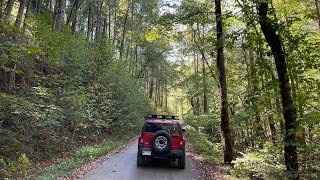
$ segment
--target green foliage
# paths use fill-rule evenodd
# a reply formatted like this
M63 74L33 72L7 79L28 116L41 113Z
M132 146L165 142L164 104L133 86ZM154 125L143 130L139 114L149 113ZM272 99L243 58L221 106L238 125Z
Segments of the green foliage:
M80 148L71 156L67 158L64 158L58 159L56 163L42 170L37 174L30 176L31 178L36 179L42 180L45 179L56 179L59 177L64 177L70 174L71 171L82 166L89 162L94 160L110 152L120 146L125 144L128 140L132 139L135 135L136 134L126 134L128 135L122 137L110 138L103 143L99 145L89 146L85 146L81 148Z
M204 155L205 160L206 160L211 163L219 163L223 162L223 157L221 144L219 143L215 143L209 140L207 135L203 133L196 131L196 129L191 126L187 126L186 129L186 136L197 150L203 155Z
M191 115L187 116L184 120L184 123L189 126L190 126L200 133L202 133L206 134L208 139L209 139L213 142L219 143L220 141L220 120L217 114L209 115L207 115L203 114L205 115L195 116Z
M4 178L3 179L7 178L12 179L23 178L27 178L28 176L28 169L30 165L31 165L29 160L25 154L21 154L16 162L14 161L8 161L10 162L5 161L5 159L0 157L0 178Z
M52 31L50 14L45 13L41 15L35 15L30 18L30 24L29 34L20 36L15 40L5 37L0 49L2 57L0 63L0 75L6 77L6 80L0 79L0 145L0 156L9 162L13 161L23 154L16 164L6 163L7 167L13 167L21 172L17 177L23 177L26 172L26 155L33 161L38 161L53 158L58 154L71 151L75 148L89 143L100 142L104 139L120 133L130 134L133 132L137 133L142 125L144 114L151 111L151 107L144 93L143 82L132 75L130 71L126 68L127 62L124 57L122 60L114 58L114 48L110 44L109 39L103 36L99 37L93 42L88 42L83 35L76 36L66 29L59 33ZM94 151L92 156L80 157L82 164L109 151L109 148ZM79 164L80 160L67 164L65 168L69 170ZM4 29L1 27L0 32L7 34L12 33L9 28ZM3 176L10 179L13 169L10 173ZM119 144L115 143L107 146L114 147ZM11 42L16 43L11 46Z
M234 169L233 174L240 178L244 178L248 177L251 179L279 179L283 178L284 174L283 173L285 169L284 160L282 156L282 152L283 146L279 145L275 145L267 142L264 147L265 148L258 151L249 151L245 153L241 153L243 157L238 157L234 162L233 160L234 165Z

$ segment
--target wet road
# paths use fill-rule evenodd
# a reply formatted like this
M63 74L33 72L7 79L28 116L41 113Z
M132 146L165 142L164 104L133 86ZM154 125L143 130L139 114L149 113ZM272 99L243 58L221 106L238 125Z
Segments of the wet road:
M157 160L153 160L149 166L145 167L137 167L136 163L137 151L137 141L134 141L127 146L118 153L114 155L105 161L95 165L94 169L82 176L82 180L166 180L164 179L173 180L189 180L198 179L199 174L192 162L187 156L186 161L186 168L182 170L177 168L177 161ZM185 153L188 157L188 148Z

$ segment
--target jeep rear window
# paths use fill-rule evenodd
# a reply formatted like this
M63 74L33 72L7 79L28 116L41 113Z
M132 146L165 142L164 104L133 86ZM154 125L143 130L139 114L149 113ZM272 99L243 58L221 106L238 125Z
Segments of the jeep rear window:
M179 134L180 129L178 124L165 124L151 123L147 123L145 127L145 132L150 132L154 133L160 130L163 130L171 134Z

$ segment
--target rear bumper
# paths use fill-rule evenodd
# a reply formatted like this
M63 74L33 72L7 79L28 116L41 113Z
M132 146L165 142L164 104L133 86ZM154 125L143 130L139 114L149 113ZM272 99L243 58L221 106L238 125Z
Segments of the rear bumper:
M143 145L139 144L138 147L138 154L141 155L142 155L142 151L151 151L151 156L149 157L164 158L174 158L181 157L185 156L185 147L180 147L180 149L178 150L170 150L169 152L165 153L157 153L151 150L151 148L143 148Z

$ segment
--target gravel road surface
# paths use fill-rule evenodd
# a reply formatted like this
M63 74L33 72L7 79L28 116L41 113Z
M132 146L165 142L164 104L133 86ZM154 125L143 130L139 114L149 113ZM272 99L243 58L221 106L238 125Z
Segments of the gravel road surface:
M189 157L186 158L186 168L182 170L177 168L177 161L158 160L158 159L152 161L150 165L146 167L137 167L136 163L137 149L137 140L129 144L123 149L118 153L115 154L105 161L97 164L95 166L91 171L85 174L82 178L82 180L189 180L198 179L200 175L199 174ZM188 147L185 154L188 156Z

